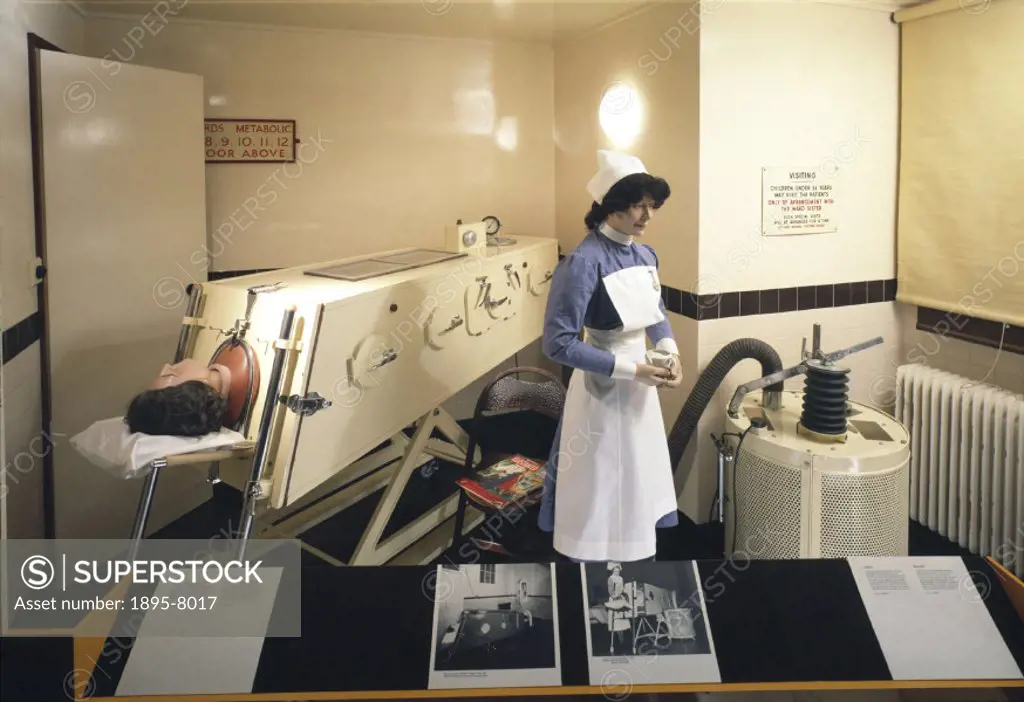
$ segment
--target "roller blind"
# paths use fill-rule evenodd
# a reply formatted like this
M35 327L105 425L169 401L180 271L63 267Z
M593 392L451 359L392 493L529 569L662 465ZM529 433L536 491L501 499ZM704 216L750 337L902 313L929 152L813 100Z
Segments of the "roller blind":
M901 26L901 117L897 247L898 300L953 313L1024 326L1024 0L941 0L895 14Z

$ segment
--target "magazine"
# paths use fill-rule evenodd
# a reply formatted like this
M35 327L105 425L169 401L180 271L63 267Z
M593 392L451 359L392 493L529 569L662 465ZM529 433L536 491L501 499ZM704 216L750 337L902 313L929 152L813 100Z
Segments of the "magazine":
M503 459L476 474L475 478L461 478L456 481L470 499L488 508L500 510L512 504L520 506L530 506L539 500L545 477L544 464L517 454Z

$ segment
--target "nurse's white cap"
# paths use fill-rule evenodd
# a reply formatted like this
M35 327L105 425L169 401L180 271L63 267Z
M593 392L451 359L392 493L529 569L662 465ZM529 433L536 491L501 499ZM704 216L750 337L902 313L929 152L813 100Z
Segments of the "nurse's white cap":
M640 158L620 152L605 150L597 151L598 171L592 178L586 187L595 202L601 203L606 194L618 181L627 176L640 173L648 173Z

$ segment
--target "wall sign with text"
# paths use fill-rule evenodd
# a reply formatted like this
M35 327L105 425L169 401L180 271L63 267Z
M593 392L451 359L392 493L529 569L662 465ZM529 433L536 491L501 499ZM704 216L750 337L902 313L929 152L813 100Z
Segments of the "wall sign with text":
M766 236L776 236L802 234L832 233L837 231L835 192L837 178L826 176L820 168L762 168L762 233Z
M232 119L205 119L205 145L206 163L294 163L296 159L296 120Z

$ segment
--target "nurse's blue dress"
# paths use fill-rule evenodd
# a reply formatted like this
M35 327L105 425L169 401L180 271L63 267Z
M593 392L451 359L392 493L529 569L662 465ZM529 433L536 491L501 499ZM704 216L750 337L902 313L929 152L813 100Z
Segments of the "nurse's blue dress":
M539 518L539 528L555 534L555 550L578 560L638 560L653 556L656 528L678 525L675 490L668 456L667 439L656 389L634 378L636 364L645 362L646 338L656 348L678 353L661 295L657 257L653 249L604 225L589 232L582 242L557 265L549 292L542 341L545 356L581 372L573 373L563 413L549 458ZM558 476L560 461L572 464L572 470Z

